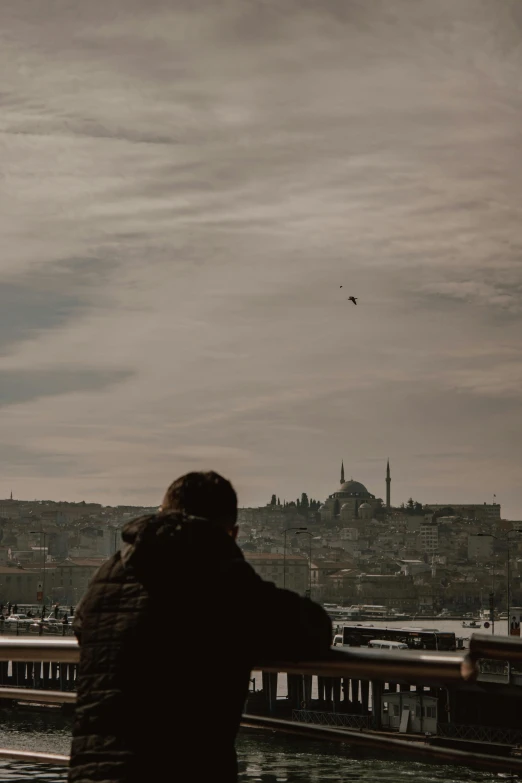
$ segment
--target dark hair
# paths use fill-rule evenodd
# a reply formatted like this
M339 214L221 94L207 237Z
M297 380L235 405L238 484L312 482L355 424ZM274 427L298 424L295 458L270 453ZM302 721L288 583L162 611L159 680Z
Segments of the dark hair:
M215 472L191 472L175 480L169 487L165 496L164 511L180 511L191 516L201 517L216 522L230 528L235 526L237 519L237 495L230 482Z

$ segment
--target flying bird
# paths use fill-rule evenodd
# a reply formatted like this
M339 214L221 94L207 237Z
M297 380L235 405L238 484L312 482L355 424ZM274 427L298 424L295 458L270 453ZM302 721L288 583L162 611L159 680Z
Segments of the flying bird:
M354 305L357 305L357 297L351 296L347 300L353 302Z

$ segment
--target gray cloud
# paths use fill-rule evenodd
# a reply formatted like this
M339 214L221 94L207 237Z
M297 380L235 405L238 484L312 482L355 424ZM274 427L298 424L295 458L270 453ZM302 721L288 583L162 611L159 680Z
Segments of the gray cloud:
M122 370L106 371L86 368L70 369L53 368L48 370L4 371L0 371L0 406L18 405L40 399L41 397L68 395L78 392L91 392L101 390L130 378L130 373Z
M4 350L16 342L47 329L56 328L64 325L71 316L81 305L81 301L75 296L59 294L53 291L47 292L17 284L4 283L0 288L0 347Z
M101 502L124 502L127 491L144 502L186 465L215 466L236 478L244 503L263 502L273 492L291 497L306 489L316 496L329 492L341 456L369 487L382 481L377 454L394 460L394 491L401 497L440 494L453 501L481 496L488 483L501 487L509 516L522 514L519 392L522 366L521 177L516 162L522 157L520 92L522 12L511 0L419 0L249 2L130 0L91 0L89 4L8 0L0 5L2 192L7 194L0 215L4 251L0 261L1 363L7 408L0 415L4 438L35 456L20 484L81 499L96 491ZM55 454L67 454L78 469L50 482L44 464ZM361 296L358 308L347 309L347 292Z
M14 478L17 483L23 481L24 477L34 469L37 462L39 475L43 478L48 478L59 481L64 477L75 477L80 469L85 476L85 466L77 459L71 459L71 455L67 453L61 454L20 447L15 444L3 444L0 448L0 467L3 477L2 484L3 494L8 494L10 490L9 485L9 479ZM89 471L89 479L94 479L97 475L97 471Z
M29 275L4 280L0 286L0 351L4 353L11 351L16 343L38 336L49 330L64 328L68 322L85 314L89 303L89 296L95 289L97 298L101 297L99 289L107 278L107 274L112 267L111 263L93 258L65 259L37 270Z

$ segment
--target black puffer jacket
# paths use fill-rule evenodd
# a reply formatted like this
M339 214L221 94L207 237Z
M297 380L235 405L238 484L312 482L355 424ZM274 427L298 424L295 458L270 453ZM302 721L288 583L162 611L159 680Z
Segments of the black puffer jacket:
M236 780L234 742L247 692L251 667L261 659L299 659L326 654L331 642L331 623L322 609L314 603L261 580L245 561L240 549L224 529L203 520L186 519L176 514L160 514L131 521L123 530L124 548L99 569L78 609L75 629L82 647L69 783L98 781L144 782L218 780L223 783Z

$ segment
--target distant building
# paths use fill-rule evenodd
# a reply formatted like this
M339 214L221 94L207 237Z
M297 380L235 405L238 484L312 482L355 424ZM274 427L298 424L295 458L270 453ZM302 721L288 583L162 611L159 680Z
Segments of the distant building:
M407 576L415 576L422 573L431 573L431 566L423 560L417 560L403 559L398 561L402 573Z
M437 553L439 548L439 531L437 522L425 521L420 524L419 538L420 542L421 551L429 555Z
M100 526L92 526L88 525L78 530L74 541L70 541L69 550L70 556L74 558L104 557L106 558L113 554L119 546L120 541L119 539L120 535L118 529L114 527ZM119 545L115 548L115 542Z
M468 538L468 560L491 560L493 553L494 537L486 535L470 535Z
M288 510L280 505L273 506L269 505L263 507L245 508L238 508L238 525L266 526L271 528L283 526L288 518Z
M106 560L103 558L69 558L61 562L46 567L46 595L51 597L53 603L59 603L63 605L76 605L86 591L90 581L100 566Z
M358 602L366 604L376 604L402 610L411 610L415 608L417 603L417 594L413 584L413 577L402 573L393 575L371 574L360 574L357 581L357 588Z
M308 559L302 556L287 554L285 559L282 554L274 553L245 552L245 558L259 575L265 580L273 582L279 587L285 586L289 589L301 594L305 593L309 586L310 571Z
M482 521L498 522L501 518L501 505L498 503L486 504L488 503L478 504L432 504L430 503L426 505L435 512L443 510L447 511L449 516L454 515L470 519L474 519Z
M339 538L342 540L356 541L359 537L359 532L357 528L352 528L348 527L344 528L340 531Z
M36 603L37 599L37 585L40 577L38 573L18 567L12 566L0 566L0 603L6 605L9 601L13 604L18 603Z
M20 517L21 510L19 502L11 499L4 500L0 500L0 518L9 519L16 519Z
M332 522L338 519L341 524L348 524L351 520L360 518L370 520L375 510L382 509L382 501L369 492L363 484L352 479L345 481L344 465L342 462L341 467L340 487L328 497L319 510L322 522Z

